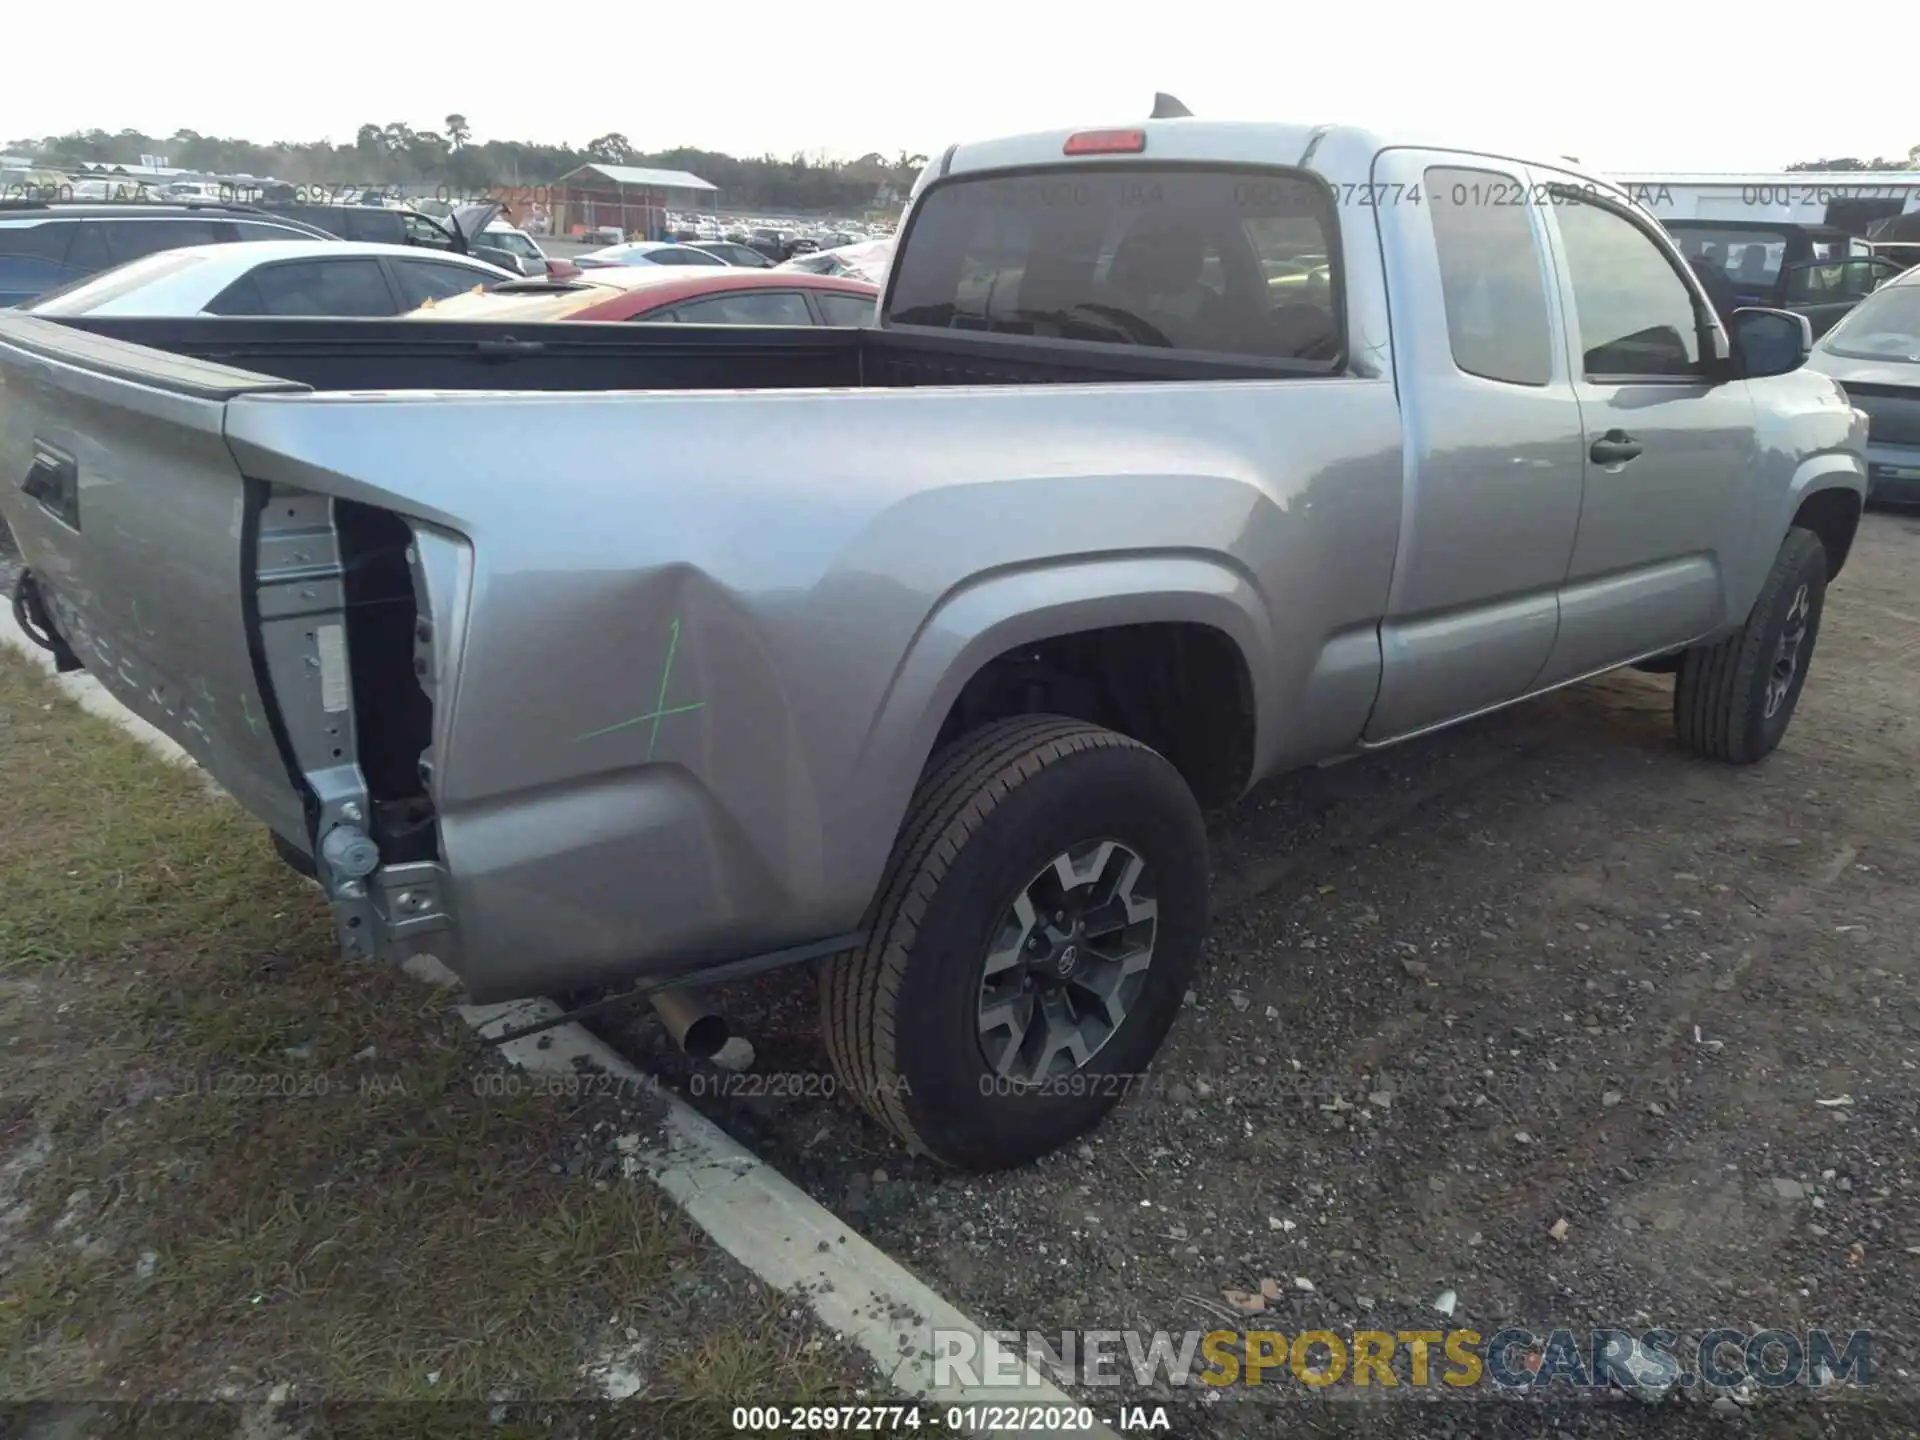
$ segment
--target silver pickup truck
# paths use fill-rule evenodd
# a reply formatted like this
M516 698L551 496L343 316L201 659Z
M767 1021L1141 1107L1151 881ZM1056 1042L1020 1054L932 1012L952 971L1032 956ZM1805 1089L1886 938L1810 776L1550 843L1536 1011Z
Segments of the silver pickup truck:
M1498 155L1415 146L1361 131L1182 118L956 145L917 185L874 329L828 330L476 322L0 317L0 498L30 570L17 608L30 630L188 748L326 889L348 955L441 958L481 1001L631 983L678 987L793 960L818 964L824 1033L842 1084L905 1141L950 1164L983 1169L1033 1158L1093 1125L1155 1053L1177 1012L1209 918L1205 811L1274 773L1377 748L1626 664L1673 672L1679 739L1705 758L1756 762L1779 743L1805 679L1828 582L1845 564L1862 503L1864 422L1835 382L1806 368L1803 318L1748 310L1723 327L1662 228L1607 183Z

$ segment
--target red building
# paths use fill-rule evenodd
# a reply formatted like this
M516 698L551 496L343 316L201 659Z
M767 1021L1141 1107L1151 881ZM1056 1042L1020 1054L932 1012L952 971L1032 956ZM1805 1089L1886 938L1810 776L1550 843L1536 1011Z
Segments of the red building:
M664 239L667 213L712 209L718 198L717 187L686 171L591 163L563 176L553 189L552 228L555 235L592 231L604 227L617 227L625 236L649 239Z

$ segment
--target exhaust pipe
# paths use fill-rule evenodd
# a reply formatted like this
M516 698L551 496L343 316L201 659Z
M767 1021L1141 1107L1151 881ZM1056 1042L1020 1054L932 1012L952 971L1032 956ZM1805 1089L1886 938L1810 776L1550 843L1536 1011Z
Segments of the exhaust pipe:
M649 999L676 1044L689 1056L702 1060L710 1059L720 1051L731 1036L726 1020L685 988L669 988L651 993Z

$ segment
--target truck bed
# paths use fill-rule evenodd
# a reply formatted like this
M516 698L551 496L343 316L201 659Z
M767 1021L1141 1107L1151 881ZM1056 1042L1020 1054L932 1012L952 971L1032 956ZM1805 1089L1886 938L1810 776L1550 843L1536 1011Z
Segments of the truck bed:
M128 706L175 738L326 885L345 953L398 960L431 952L482 1002L684 971L837 939L859 924L923 768L950 716L998 699L1001 659L1047 636L1140 625L1168 626L1153 664L1214 666L1236 699L1162 744L1224 795L1252 768L1337 749L1358 733L1378 686L1376 619L1387 591L1403 500L1398 404L1391 380L1197 361L1146 348L1078 354L1004 335L587 324L512 329L467 322L204 319L71 322L0 313L0 496L53 633ZM1301 638L1280 664L1238 659L1273 654L1272 614ZM1214 733L1256 712L1287 717L1260 737ZM1260 595L1254 570L1284 578L1285 597Z
M153 355L100 345L85 357L90 368L212 396L232 390L232 378L207 371L211 364L325 391L418 390L614 391L904 387L1275 378L1289 373L1260 362L1198 359L1145 348L1089 356L1086 348L1012 337L861 329L647 325L580 322L531 326L425 320L80 317L38 321L137 345L196 365L169 363ZM6 343L33 350L32 335L10 325ZM72 356L72 337L62 336L60 350Z

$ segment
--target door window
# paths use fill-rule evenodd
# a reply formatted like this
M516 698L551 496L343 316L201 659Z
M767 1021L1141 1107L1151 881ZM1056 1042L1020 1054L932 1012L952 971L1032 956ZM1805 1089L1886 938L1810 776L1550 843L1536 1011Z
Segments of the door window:
M122 263L168 249L220 242L223 238L214 221L184 217L177 219L116 220L103 226L113 263Z
M79 224L65 261L68 274L75 277L92 274L118 263L109 249L105 236L106 224L99 221L86 221Z
M40 294L62 284L76 274L64 262L77 227L69 222L39 222L34 224L0 226L0 304L12 304L17 297Z
M775 326L809 326L814 322L803 296L795 292L766 292L762 291L719 296L679 306L674 317L682 323L701 324Z
M1787 304L1810 304L1837 303L1861 299L1870 294L1893 272L1881 262L1871 259L1855 259L1822 264L1802 264L1786 271L1785 298Z
M378 261L371 259L308 261L265 266L231 286L206 308L211 314L352 317L384 317L396 314L394 302Z
M430 248L453 249L453 239L447 232L424 217L405 213L399 235L383 234L378 238L383 241L411 244Z
M1532 386L1546 385L1552 377L1550 321L1539 252L1529 207L1508 202L1514 193L1524 193L1509 176L1474 169L1435 167L1424 172L1423 186L1432 223L1453 360L1461 371L1487 379Z
M726 262L718 257L692 248L672 248L644 252L643 257L649 264L668 266L725 266Z
M288 227L257 221L234 221L233 226L239 240L245 242L272 241L314 240L318 237L304 231L292 229Z
M471 291L476 287L491 284L489 276L480 271L448 263L399 259L391 262L401 293L403 307L409 311L431 300L435 301Z
M877 323L877 303L875 298L856 295L824 292L816 295L826 324L830 326L865 327Z
M1701 374L1698 324L1693 295L1663 251L1644 230L1623 215L1564 190L1557 191L1553 210L1569 270L1585 374L1593 377L1681 377Z

